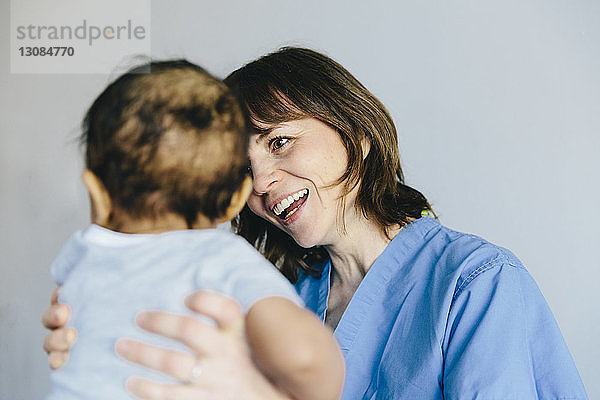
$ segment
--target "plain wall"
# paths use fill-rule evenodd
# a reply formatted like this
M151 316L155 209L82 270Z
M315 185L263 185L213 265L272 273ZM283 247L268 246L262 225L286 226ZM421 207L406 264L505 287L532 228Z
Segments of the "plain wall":
M600 351L599 238L600 212L600 2L556 0L375 2L321 1L262 1L217 2L177 1L152 2L152 55L156 57L186 57L222 77L242 64L285 44L305 45L324 52L343 64L388 107L397 125L406 181L426 194L445 225L482 236L515 252L533 275L554 312L591 398L600 398ZM39 320L54 287L47 268L67 236L88 223L87 196L79 180L82 162L75 140L84 111L109 80L105 75L10 75L8 0L2 0L0 11L1 38L0 51L0 145L0 400L40 399L48 389L47 359L40 345L45 331Z

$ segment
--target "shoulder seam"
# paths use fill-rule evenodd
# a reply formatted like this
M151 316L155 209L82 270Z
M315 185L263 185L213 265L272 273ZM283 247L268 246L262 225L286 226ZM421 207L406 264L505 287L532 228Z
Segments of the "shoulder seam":
M497 266L504 265L519 269L517 265L509 260L504 252L500 250L500 253L493 259L485 263L470 273L461 283L455 290L452 299L453 302L471 282L480 275L484 272L493 268Z
M479 275L485 271L492 268L497 260L497 258L492 260L485 263L470 273L456 289L453 296L452 301L454 301L467 285Z

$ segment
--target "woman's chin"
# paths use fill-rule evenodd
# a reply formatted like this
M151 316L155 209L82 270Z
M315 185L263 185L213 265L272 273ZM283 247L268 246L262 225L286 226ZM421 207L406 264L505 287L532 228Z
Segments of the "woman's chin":
M307 249L317 246L321 245L322 240L319 240L318 235L315 235L313 231L309 233L292 233L290 234L296 243L301 247Z
M297 240L295 240L298 245L303 248L308 249L313 247L317 245L318 244L313 244L309 242L300 242Z

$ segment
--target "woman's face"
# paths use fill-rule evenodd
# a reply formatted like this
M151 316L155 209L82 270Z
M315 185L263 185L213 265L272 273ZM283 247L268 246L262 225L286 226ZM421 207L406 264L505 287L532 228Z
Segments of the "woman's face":
M342 184L333 185L345 172L347 164L347 152L337 132L325 124L313 118L306 118L268 127L273 129L266 135L252 135L249 148L249 155L253 177L253 191L248 200L248 205L253 212L275 225L293 237L299 245L306 248L318 245L329 245L335 243L339 218L341 214L341 204ZM346 197L346 210L354 205L355 196L354 191ZM350 213L345 213L347 222Z

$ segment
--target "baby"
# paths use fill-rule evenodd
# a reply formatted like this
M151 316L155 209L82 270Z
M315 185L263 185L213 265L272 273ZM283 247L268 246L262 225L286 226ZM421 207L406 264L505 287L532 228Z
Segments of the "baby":
M190 351L179 344L143 331L135 326L134 319L139 310L150 309L192 314L183 307L186 295L201 289L218 291L236 299L246 314L246 333L252 338L251 351L263 373L295 399L335 399L341 395L343 371L342 356L331 334L316 317L304 309L293 288L274 267L241 238L216 227L220 223L231 220L243 207L252 187L247 168L248 133L242 111L226 86L201 68L184 60L150 62L130 70L108 86L93 103L84 119L82 140L86 148L86 168L82 175L91 203L91 225L70 238L50 268L60 290L60 301L71 306L71 319L68 325L76 329L78 336L65 366L51 375L52 391L47 400L91 399L133 399L125 389L125 379L134 375L169 383L170 378L120 359L114 352L115 340L126 337L185 352ZM284 335L261 322L267 314L289 332ZM298 356L298 349L309 349L310 358Z

